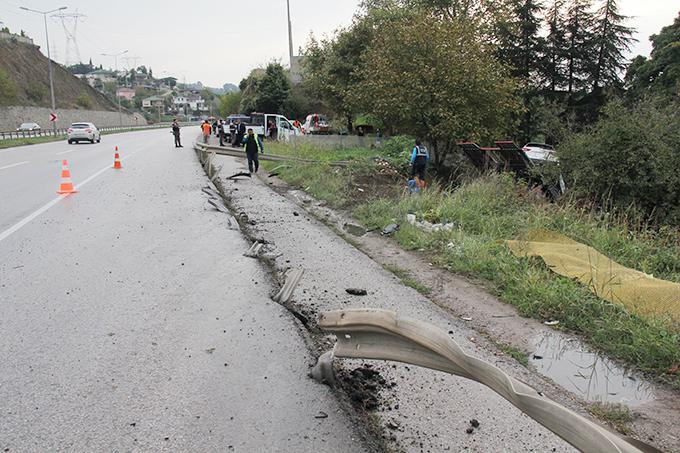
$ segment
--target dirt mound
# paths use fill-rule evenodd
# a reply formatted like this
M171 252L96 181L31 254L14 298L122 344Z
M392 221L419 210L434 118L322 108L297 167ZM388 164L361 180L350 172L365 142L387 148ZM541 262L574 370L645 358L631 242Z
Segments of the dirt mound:
M40 52L39 47L14 41L0 40L0 69L6 72L9 78L13 80L17 87L16 97L10 101L4 101L8 105L15 105L45 107L51 107L48 72L48 59ZM113 111L118 108L103 95L73 75L59 64L53 63L55 96L57 108L66 109L79 109L86 105L88 110ZM81 96L80 106L75 102Z

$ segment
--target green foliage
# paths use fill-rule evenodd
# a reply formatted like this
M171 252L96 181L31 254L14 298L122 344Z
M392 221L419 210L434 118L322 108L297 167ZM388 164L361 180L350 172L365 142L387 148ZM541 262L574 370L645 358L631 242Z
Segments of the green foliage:
M680 14L671 25L664 27L658 35L653 35L650 39L653 49L649 59L639 56L634 59L628 70L626 80L630 84L632 93L636 96L641 96L647 94L659 94L680 96Z
M633 416L629 408L621 404L597 403L589 405L588 409L590 413L599 419L615 427L620 432L627 435L631 433L631 429L627 425L633 421Z
M18 87L16 83L9 75L5 70L0 69L0 105L10 105L17 100L18 96Z
M85 109L88 109L92 108L92 101L91 99L86 92L82 91L76 99L75 101L76 105Z
M371 47L364 55L360 71L361 79L351 96L353 103L366 112L373 113L390 127L405 133L420 137L428 141L434 154L434 164L441 165L458 140L465 138L488 139L512 129L512 114L521 109L515 93L516 85L508 76L504 66L494 59L492 48L483 43L475 30L466 23L433 19L425 14L404 22L393 21L383 24Z
M241 102L242 96L241 91L235 91L223 95L219 97L220 106L219 107L220 116L224 118L232 114L238 114Z
M620 73L627 67L627 59L624 55L629 49L633 40L634 29L624 26L625 22L628 18L619 13L617 0L605 0L597 13L594 31L594 40L593 44L597 55L591 73L591 79L593 90L597 90L603 83L609 86L619 87L621 83Z
M31 82L25 90L28 99L34 102L38 103L45 99L48 94L48 89L42 83Z
M284 107L289 100L290 92L290 82L280 62L268 64L264 75L260 81L258 86L258 90L255 103L258 111L269 113L277 113L282 112Z
M654 100L644 100L629 108L620 101L614 101L607 105L599 122L588 130L569 138L558 150L563 170L568 179L568 183L578 195L593 197L604 204L608 203L623 211L633 204L660 221L680 225L680 122L677 104Z

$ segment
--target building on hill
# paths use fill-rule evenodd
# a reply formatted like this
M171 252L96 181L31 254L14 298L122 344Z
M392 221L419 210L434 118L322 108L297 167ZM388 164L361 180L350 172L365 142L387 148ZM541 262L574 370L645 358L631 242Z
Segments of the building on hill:
M0 31L0 40L20 42L26 44L35 45L32 39L26 36L25 36L4 31Z
M105 83L116 82L116 77L114 72L102 69L99 69L86 74L85 75L85 79L92 87L101 86Z
M183 111L186 107L191 111L207 111L209 110L205 103L205 100L201 96L197 95L190 95L186 96L182 95L177 96L173 97L173 111Z
M164 105L164 98L160 96L152 96L146 98L142 100L142 107L145 108L154 108L163 107Z
M126 87L119 87L116 92L116 95L118 98L125 99L132 101L135 96L136 91L132 88Z

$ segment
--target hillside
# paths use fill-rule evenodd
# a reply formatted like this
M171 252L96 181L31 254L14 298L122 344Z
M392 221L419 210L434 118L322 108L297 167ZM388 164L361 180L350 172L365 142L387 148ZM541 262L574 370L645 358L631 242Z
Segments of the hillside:
M16 105L42 107L51 107L48 73L48 60L40 51L38 47L8 40L0 40L0 82L4 71L11 81L9 82L11 94L7 96L7 82L0 84L0 105ZM111 111L116 110L116 106L103 95L69 72L58 64L53 64L55 93L57 109L83 109L82 105L86 105L88 110L98 110ZM80 97L80 106L76 101Z

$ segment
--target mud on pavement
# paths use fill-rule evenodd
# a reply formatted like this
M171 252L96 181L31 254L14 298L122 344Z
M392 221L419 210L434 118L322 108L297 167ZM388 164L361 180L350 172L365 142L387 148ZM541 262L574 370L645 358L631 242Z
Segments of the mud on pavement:
M331 229L311 216L298 205L270 188L267 178L227 178L244 170L243 163L235 158L216 156L213 163L221 172L214 182L221 190L229 207L238 219L246 235L264 245L258 254L282 287L287 273L299 269L305 270L291 300L282 302L308 331L311 351L318 355L332 348L334 339L321 333L316 324L318 312L351 308L384 308L431 323L445 330L467 351L490 362L541 390L545 382L537 382L528 371L496 350L494 346L457 318L434 304L415 290L402 284L395 276L340 237ZM513 452L536 451L575 451L569 445L484 386L439 372L396 363L349 360L335 361L336 372L342 392L337 396L343 401L349 401L354 409L349 413L361 429L370 430L383 450L413 452L466 451L498 451ZM367 290L365 296L349 295L348 288ZM475 420L479 425L471 430L470 420ZM311 370L299 370L305 375Z

